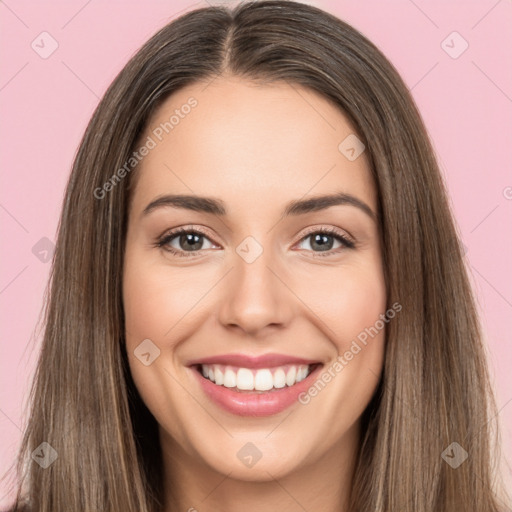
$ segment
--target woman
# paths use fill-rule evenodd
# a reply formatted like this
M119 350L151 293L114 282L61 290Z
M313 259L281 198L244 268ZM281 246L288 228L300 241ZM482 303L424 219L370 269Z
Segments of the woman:
M378 49L349 25L316 8L293 2L274 0L191 11L169 24L148 41L120 73L97 108L78 151L66 192L55 255L43 345L33 389L31 415L18 462L21 484L14 510L47 511L301 510L449 512L463 510L506 511L505 498L494 484L490 419L496 415L475 308L444 186L422 120L402 79Z

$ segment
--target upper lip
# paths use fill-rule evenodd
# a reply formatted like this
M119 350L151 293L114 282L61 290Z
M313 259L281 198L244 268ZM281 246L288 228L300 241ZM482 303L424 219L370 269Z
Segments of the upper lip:
M270 353L258 356L239 354L226 354L197 359L189 362L189 366L204 364L215 364L228 365L245 368L267 368L289 364L306 365L320 363L320 361L300 358L284 354Z

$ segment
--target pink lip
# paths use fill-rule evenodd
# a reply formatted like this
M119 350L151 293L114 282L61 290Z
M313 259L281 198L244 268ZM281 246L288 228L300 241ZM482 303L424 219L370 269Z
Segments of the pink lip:
M308 365L318 363L318 360L308 360L282 354L272 353L259 356L255 356L240 354L227 354L214 356L206 358L198 359L189 362L187 366L192 366L202 364L217 364L228 365L245 368L270 368L278 366L283 366L287 364Z
M257 417L268 416L280 413L298 401L298 396L309 388L317 377L318 373L323 365L319 364L310 374L307 378L292 386L279 389L274 389L266 392L246 391L238 391L215 384L201 374L197 365L192 371L196 376L203 391L212 401L225 410L233 414L240 416L250 416ZM209 362L204 364L215 364ZM290 358L285 359L289 362Z

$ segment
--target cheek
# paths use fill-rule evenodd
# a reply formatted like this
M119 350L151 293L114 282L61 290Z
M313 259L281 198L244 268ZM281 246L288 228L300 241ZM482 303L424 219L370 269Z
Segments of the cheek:
M375 324L381 314L385 313L386 307L386 287L381 265L377 257L358 261L345 265L341 265L337 268L319 268L312 274L293 278L296 286L297 294L312 313L309 317L336 347L339 353L344 352L358 335Z
M381 316L386 314L386 287L381 265L376 260L364 264L347 266L323 279L315 280L315 292L309 294L310 304L317 304L313 308L322 321L323 330L333 346L332 357L316 380L300 399L306 410L305 414L316 418L319 424L332 425L332 431L323 435L324 439L317 441L325 447L334 442L356 422L366 407L377 386L384 359L386 326L388 322L383 322ZM318 292L320 286L324 291L323 295Z
M347 378L351 383L354 404L364 404L369 398L377 381L376 376L380 374L383 361L386 324L380 318L386 311L386 290L384 278L380 266L376 264L359 272L354 272L351 278L347 278L344 284L342 296L343 304L335 324L335 330L340 335L336 338L338 352Z
M140 264L140 266L129 268L125 274L123 300L126 322L127 334L133 344L138 338L148 338L156 340L160 339L165 332L172 327L174 312L178 313L180 304L176 297L168 291L156 277L154 272Z
M157 418L160 411L165 411L174 404L180 388L174 379L183 379L182 364L179 360L179 348L184 340L188 340L204 321L204 312L207 302L203 299L215 282L215 277L210 270L201 272L193 271L189 268L171 268L163 262L161 256L147 253L137 247L128 246L125 256L123 283L123 305L125 318L126 348L132 377L145 403ZM151 361L147 367L137 356L149 351ZM172 389L175 393L167 394Z
M335 331L341 335L338 339L344 340L343 346L349 340L355 339L374 325L379 319L379 315L385 313L386 305L386 292L383 278L379 272L374 273L368 272L348 277L340 287L341 291L340 296L340 302L338 312L338 317L333 319L335 327Z
M207 288L204 274L190 272L185 269L175 269L171 272L164 266L156 264L142 254L136 254L126 256L125 271L123 281L123 303L125 314L127 336L132 344L147 338L154 340L160 347L166 341L179 337L178 333L190 322L201 308L200 301Z
M175 373L176 369L172 362L179 340L188 337L189 322L194 320L194 305L199 301L201 288L199 282L191 281L191 273L186 275L178 269L172 272L160 263L155 263L153 258L137 248L129 248L125 256L125 268L123 278L123 303L125 318L126 346L130 371L136 386L144 402L160 424L166 424L169 417L175 417L180 407L180 387L174 379L181 377ZM149 365L144 364L141 354L149 352ZM139 349L144 346L144 350Z

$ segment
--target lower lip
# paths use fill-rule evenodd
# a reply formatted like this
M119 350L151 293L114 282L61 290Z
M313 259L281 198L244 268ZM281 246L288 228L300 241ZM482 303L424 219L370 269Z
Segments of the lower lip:
M211 381L203 376L196 368L192 368L204 392L212 401L225 410L233 414L241 416L250 416L257 417L274 415L279 413L290 407L293 403L298 401L298 396L309 388L323 365L318 365L304 380L292 386L278 389L273 389L267 392L235 391L234 389L215 384Z

